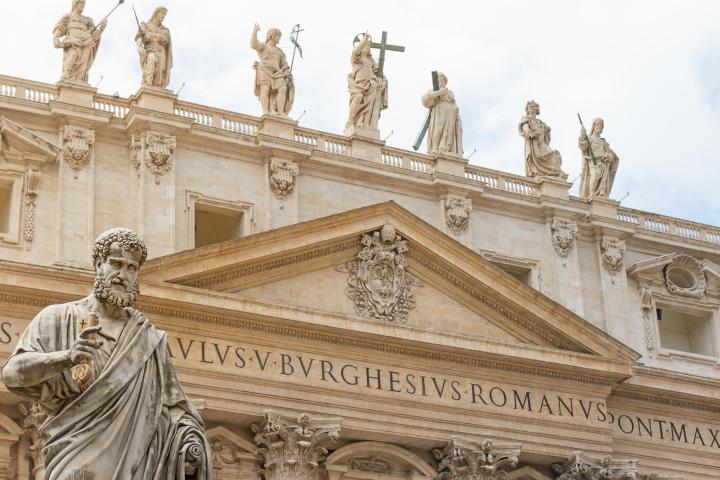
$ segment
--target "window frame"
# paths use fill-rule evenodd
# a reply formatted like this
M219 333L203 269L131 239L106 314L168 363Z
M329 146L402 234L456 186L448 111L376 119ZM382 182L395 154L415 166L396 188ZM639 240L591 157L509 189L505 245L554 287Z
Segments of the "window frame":
M24 173L12 170L0 170L0 181L12 183L11 188L8 227L8 232L0 232L0 245L18 247L21 243L22 222L25 205L23 201L24 191Z
M234 201L208 196L198 192L186 191L186 200L185 211L187 215L186 244L186 249L195 249L195 235L196 213L198 206L206 206L210 209L218 209L225 210L229 212L239 213L241 217L243 237L250 235L254 233L254 204L241 201Z

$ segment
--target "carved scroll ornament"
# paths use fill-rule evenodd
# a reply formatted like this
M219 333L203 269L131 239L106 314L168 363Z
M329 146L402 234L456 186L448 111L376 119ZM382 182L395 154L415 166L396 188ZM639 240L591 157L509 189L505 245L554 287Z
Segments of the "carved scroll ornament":
M621 268L623 264L623 254L626 250L626 245L624 241L614 237L603 236L601 240L601 252L602 264L606 271L612 275L616 274Z
M564 218L556 217L552 219L551 228L553 245L558 253L561 257L567 257L571 252L575 244L578 230L577 224L574 222Z
M272 159L270 165L270 187L275 197L281 200L287 199L293 192L296 184L296 180L299 170L297 164L284 160Z
M63 136L63 147L62 151L63 157L66 162L74 172L75 179L78 175L78 172L84 168L90 161L91 148L95 141L95 135L93 131L88 129L76 127L65 126Z
M451 196L445 200L445 210L446 224L453 234L457 236L462 235L467 229L469 225L470 213L472 209L472 200L461 197Z

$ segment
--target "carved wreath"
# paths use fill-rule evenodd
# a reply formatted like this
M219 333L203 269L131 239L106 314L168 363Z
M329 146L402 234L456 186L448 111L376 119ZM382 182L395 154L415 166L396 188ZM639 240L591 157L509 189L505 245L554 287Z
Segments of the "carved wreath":
M348 279L347 295L355 304L356 314L363 317L368 316L378 320L407 322L408 312L416 307L416 299L410 287L423 285L417 278L406 270L406 263L407 242L397 235L394 225L386 224L381 230L369 235L363 235L361 242L363 247L355 260L349 262L338 270L349 274Z

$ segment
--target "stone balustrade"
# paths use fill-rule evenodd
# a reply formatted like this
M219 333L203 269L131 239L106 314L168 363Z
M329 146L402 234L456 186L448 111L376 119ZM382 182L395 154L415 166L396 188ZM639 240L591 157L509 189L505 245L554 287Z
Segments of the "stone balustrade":
M640 230L673 236L720 245L720 228L633 209L622 208L617 211L617 220L635 226ZM261 126L261 118L176 100L173 111L175 115L193 120L197 125L236 133L241 135L256 136ZM487 190L536 199L540 194L540 181L533 179L468 164L465 170L464 179ZM58 86L8 76L0 75L0 97L9 97L47 105L59 95ZM435 159L428 155L383 145L378 163L414 174L432 175L435 171ZM344 136L295 126L294 141L307 145L318 151L334 155L351 156L351 140ZM130 110L131 104L130 99L95 93L92 104L95 110L111 113L114 118L124 119Z
M637 210L625 208L618 209L617 219L636 226L640 229L663 234L678 236L689 239L702 241L720 245L720 228L665 216Z

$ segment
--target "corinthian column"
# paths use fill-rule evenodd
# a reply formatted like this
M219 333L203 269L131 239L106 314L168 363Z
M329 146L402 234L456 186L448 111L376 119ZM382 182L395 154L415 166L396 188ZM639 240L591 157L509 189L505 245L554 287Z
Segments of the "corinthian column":
M497 443L487 440L478 443L457 437L453 437L449 443L443 448L433 450L433 454L438 462L438 480L498 480L504 478L508 471L513 470L518 464L521 447L520 443Z
M334 417L313 417L304 413L295 418L272 411L266 411L263 425L251 424L251 429L255 435L253 440L259 448L257 453L262 456L264 462L263 471L265 480L322 480L326 478L325 463L328 451L326 447L339 438L341 419Z
M554 464L553 468L559 475L557 480L637 480L637 460L616 460L609 456L598 459L590 457L581 452L574 452L563 464Z

